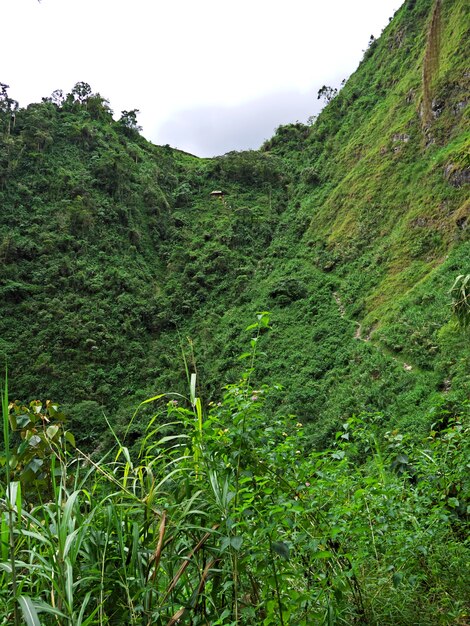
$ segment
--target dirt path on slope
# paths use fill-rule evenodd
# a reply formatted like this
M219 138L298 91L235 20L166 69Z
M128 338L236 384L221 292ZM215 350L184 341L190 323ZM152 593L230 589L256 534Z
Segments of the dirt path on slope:
M411 365L404 360L398 353L376 341L372 340L371 336L377 326L372 327L368 334L364 338L362 331L362 323L350 319L356 324L356 329L353 336L354 339L367 343L371 343L384 357L388 357L402 365L404 371L411 372L415 370L419 371L417 367ZM332 293L335 301L341 318L346 318L346 310L340 295L336 291Z

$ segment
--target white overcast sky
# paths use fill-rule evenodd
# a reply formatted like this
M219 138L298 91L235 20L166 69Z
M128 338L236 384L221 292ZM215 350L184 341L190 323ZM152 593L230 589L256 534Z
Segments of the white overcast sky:
M78 80L88 82L94 91L108 98L118 118L121 110L138 108L144 135L155 143L166 144L203 156L220 154L232 149L257 148L282 123L304 121L320 108L315 94L323 84L336 86L356 69L371 35L377 37L404 0L41 0L1 0L2 30L2 51L0 65L0 81L10 85L10 95L23 105L40 100L57 88L68 92Z

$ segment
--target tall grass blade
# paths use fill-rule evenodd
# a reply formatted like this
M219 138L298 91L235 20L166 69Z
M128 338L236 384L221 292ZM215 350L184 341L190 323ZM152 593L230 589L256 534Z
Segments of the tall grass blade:
M41 626L37 612L35 607L32 602L30 598L26 596L20 596L18 600L25 621L28 626Z

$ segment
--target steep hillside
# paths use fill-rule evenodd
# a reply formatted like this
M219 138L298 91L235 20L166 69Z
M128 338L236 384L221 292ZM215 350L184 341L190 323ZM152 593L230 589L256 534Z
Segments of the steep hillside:
M439 70L432 83L432 120L423 121L423 69L433 2L407 2L379 40L371 44L360 67L308 132L298 127L282 129L264 148L289 159L303 184L297 185L281 226L279 239L297 267L311 266L329 274L342 305L337 312L355 323L349 334L369 342L353 350L340 378L331 388L335 404L342 385L357 390L356 407L384 409L381 403L404 403L392 411L405 415L431 391L468 391L468 339L458 333L449 320L449 290L457 274L470 271L468 179L470 135L468 106L470 82L464 56L458 53L468 48L469 9L465 2L442 2ZM394 367L393 384L403 385L397 397L387 380L387 367ZM365 361L376 352L389 357L380 367ZM361 386L361 376L367 376L367 389ZM375 386L377 395L369 402Z
M380 413L383 424L419 429L434 420L427 409L441 402L444 411L452 410L453 402L469 396L469 362L468 338L452 319L450 289L457 274L470 272L468 181L469 126L468 119L469 78L462 53L468 41L468 9L464 2L447 2L442 5L439 71L432 81L433 118L429 123L422 120L423 69L433 2L406 2L380 40L371 44L360 67L311 127L296 124L280 128L262 151L283 160L287 202L273 204L278 213L269 245L252 275L243 271L236 294L230 296L231 278L219 276L218 289L225 288L227 297L215 297L209 310L194 312L188 326L202 364L200 376L212 389L230 378L243 342L233 349L242 322L249 324L253 310L271 310L274 327L264 341L267 357L261 379L276 379L286 387L273 402L273 410L293 413L312 424L311 436L318 444L337 429L343 416L363 411ZM192 229L183 234L189 248L194 236L211 222L192 222ZM228 189L227 203L236 203L241 196ZM225 184L217 177L214 187ZM205 217L211 209L207 199ZM256 184L259 193L266 185ZM263 234L261 223L255 233Z
M440 404L448 412L469 394L470 349L467 335L452 317L450 289L457 275L470 273L469 207L469 75L464 54L469 42L469 8L464 0L442 0L438 26L440 37L430 27L435 3L430 0L407 0L378 41L371 43L359 68L311 126L297 124L281 127L260 151L228 154L215 159L199 159L166 147L155 147L139 136L132 111L115 123L106 101L81 83L65 98L58 95L10 115L15 105L4 95L1 102L3 137L0 146L0 238L1 286L0 351L7 358L12 395L22 398L51 397L67 404L76 428L89 444L104 427L101 406L118 422L126 420L133 405L154 392L180 389L186 373L182 352L197 371L201 394L209 403L241 368L239 357L246 342L243 331L258 310L270 310L273 328L262 341L267 358L259 364L259 383L273 379L285 387L270 403L271 414L292 413L310 425L309 442L322 446L346 416L366 411L381 425L419 430L434 420L428 409ZM431 48L439 52L439 63L425 64ZM209 195L222 189L223 198Z

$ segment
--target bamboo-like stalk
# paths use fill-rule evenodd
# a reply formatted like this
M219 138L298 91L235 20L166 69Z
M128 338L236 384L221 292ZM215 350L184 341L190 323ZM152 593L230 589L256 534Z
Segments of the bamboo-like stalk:
M10 464L11 460L10 441L9 432L10 434L8 395L8 374L6 369L5 374L4 387L2 395L3 432L5 453L6 477L6 502L8 514L9 536L9 542L10 560L12 579L12 587L14 602L14 622L15 626L20 626L20 619L17 598L17 577L15 557L15 543L14 532L13 505L11 501L11 483Z
M271 534L268 534L269 547L270 553L270 558L275 584L276 598L278 606L280 622L281 626L284 626L283 611L281 596L279 581L277 572L272 543L272 539Z
M191 551L186 558L173 578L162 599L162 605L166 599L173 590L181 577L189 565L193 556L203 547L206 542L210 537L212 533L208 531L201 539L198 543ZM214 531L218 528L219 524L216 524L212 527Z
M196 593L194 603L195 605L199 596L202 592L208 579L211 570L215 565L219 559L213 559L207 563L203 571ZM182 607L171 617L166 626L174 626L183 616L187 609L187 607Z
M153 573L152 580L155 580L161 557L162 551L164 546L163 542L166 528L166 512L164 511L161 518L159 530L159 536L156 548L154 553L152 556L153 565L154 569Z

